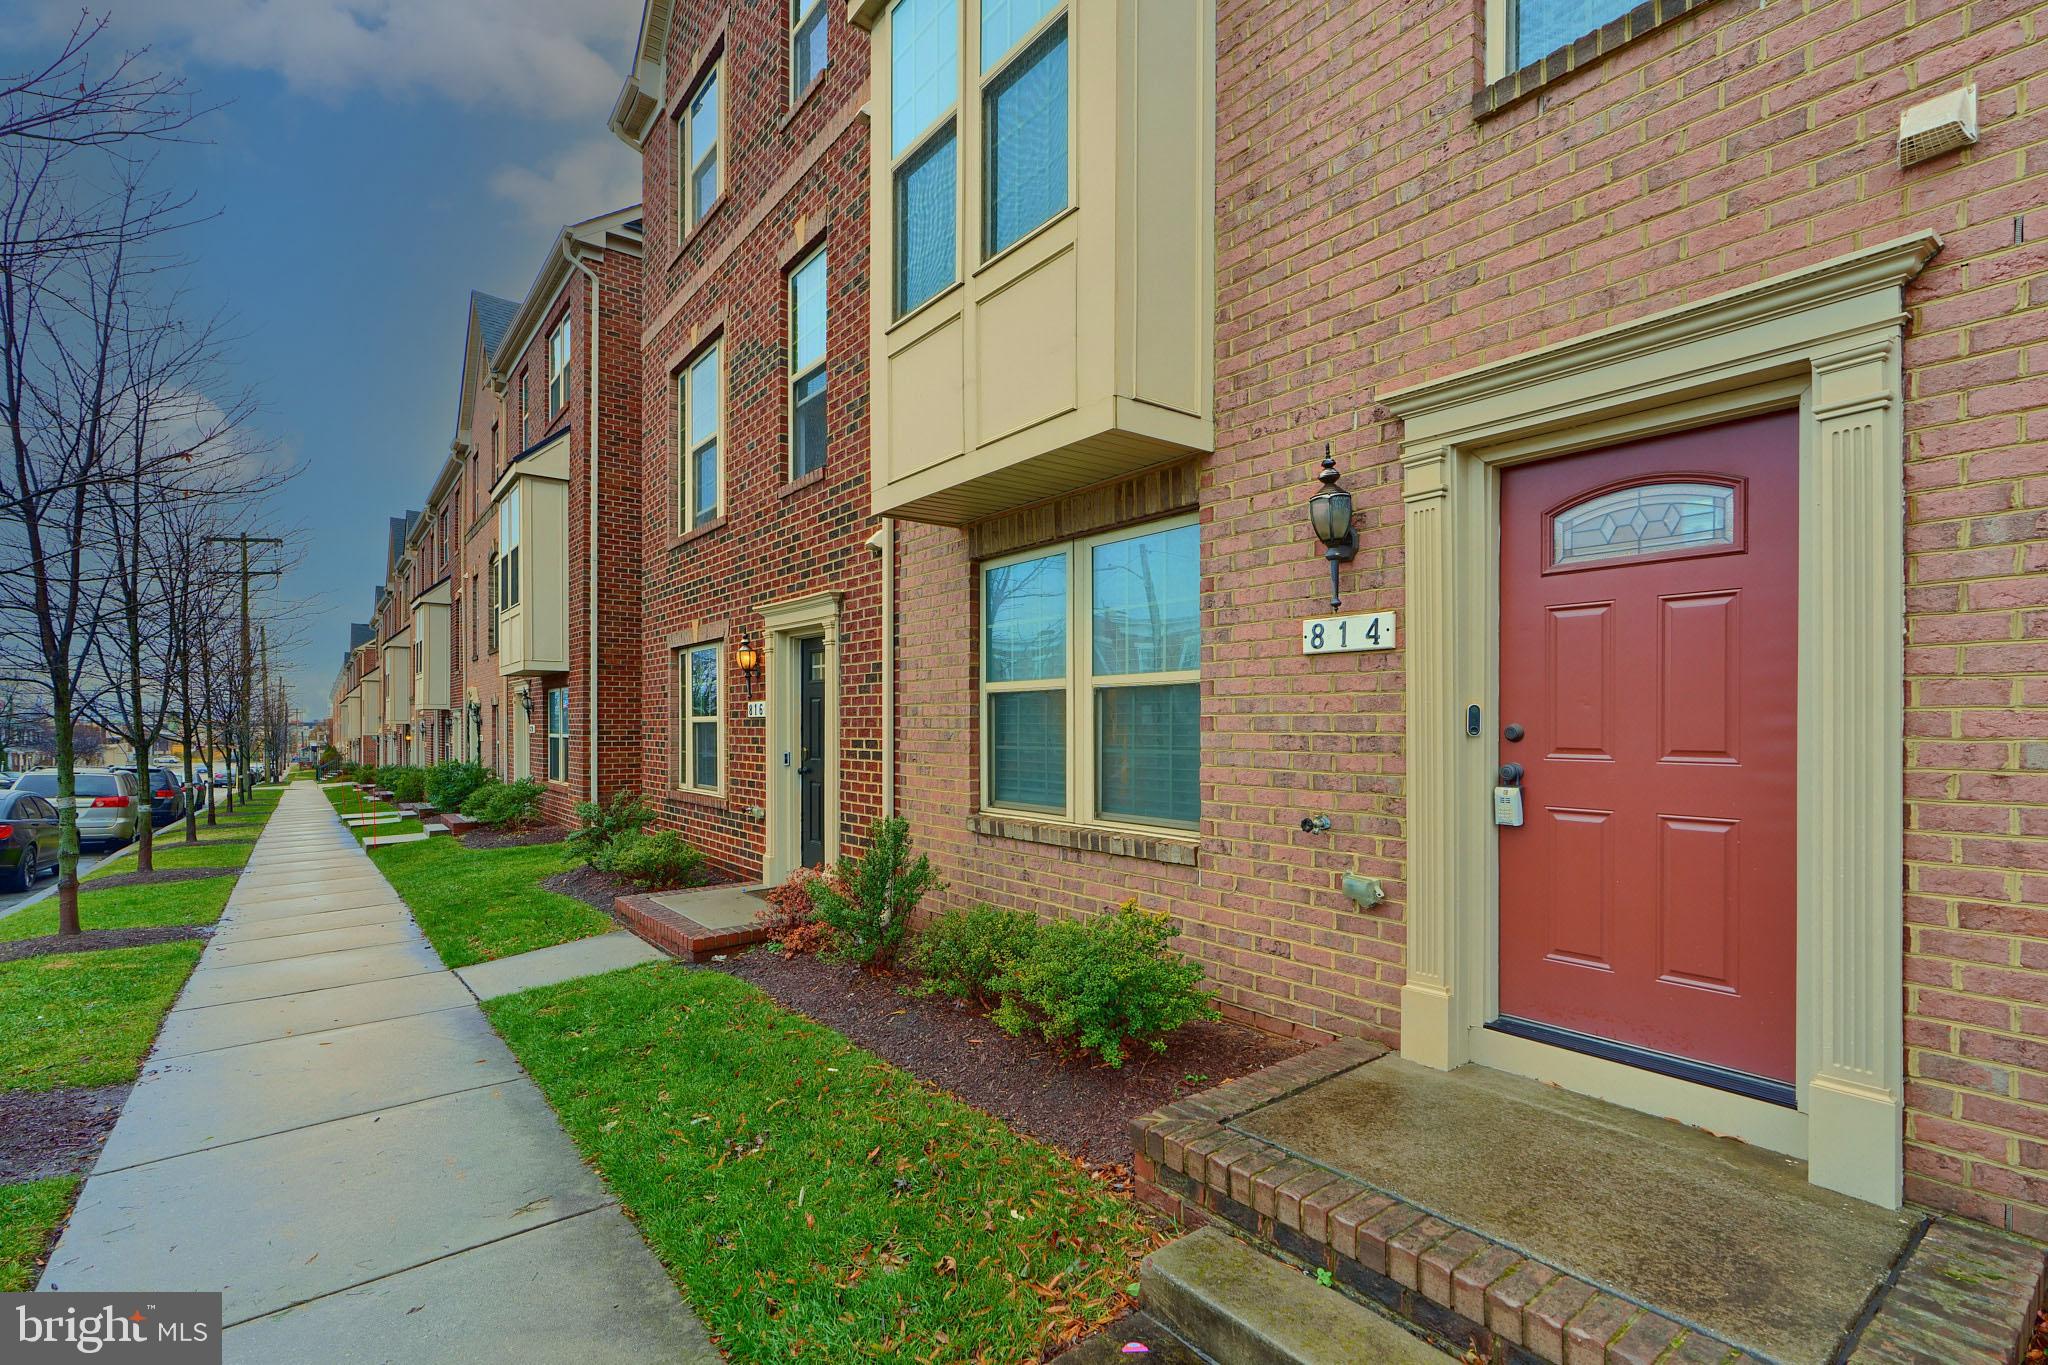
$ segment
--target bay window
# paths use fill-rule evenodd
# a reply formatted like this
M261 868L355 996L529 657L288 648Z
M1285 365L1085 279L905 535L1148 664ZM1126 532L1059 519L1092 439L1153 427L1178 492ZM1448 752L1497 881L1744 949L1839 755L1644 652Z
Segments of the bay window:
M686 532L708 524L720 514L723 490L720 465L721 403L720 344L714 343L676 374L676 433L679 530Z
M822 247L807 258L790 276L790 474L791 479L824 467L827 444L826 394L827 290L827 256Z
M985 806L1087 822L1194 828L1200 817L1199 532L1193 519L1182 518L1084 539L991 562L982 571L982 708Z
M890 21L891 109L895 255L895 312L909 313L953 283L957 277L957 132L955 116L959 81L957 0L897 0Z
M501 577L497 595L497 608L501 611L518 606L521 598L520 555L520 489L516 480L499 505L498 546L497 566Z
M678 692L682 714L679 788L714 794L720 790L723 686L721 663L722 641L692 647L679 653Z
M1067 25L1064 7L1049 0L981 0L980 52L983 81L983 253L993 257L1068 206L1068 82Z

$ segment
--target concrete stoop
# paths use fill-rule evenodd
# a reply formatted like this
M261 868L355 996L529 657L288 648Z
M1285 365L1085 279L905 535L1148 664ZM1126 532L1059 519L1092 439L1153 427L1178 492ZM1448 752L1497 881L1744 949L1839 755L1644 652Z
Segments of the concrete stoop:
M2044 1293L2044 1247L1996 1230L1923 1210L1886 1211L1810 1186L1802 1163L1481 1067L1440 1074L1399 1061L1371 1043L1333 1043L1133 1121L1138 1194L1202 1233L1166 1248L1141 1278L1146 1309L1215 1360L1394 1361L1471 1354L1491 1365L2006 1365L2021 1358ZM1315 1353L1333 1303L1379 1319L1358 1326L1402 1333L1397 1318L1443 1352L1403 1357L1393 1337L1362 1354L1348 1347Z

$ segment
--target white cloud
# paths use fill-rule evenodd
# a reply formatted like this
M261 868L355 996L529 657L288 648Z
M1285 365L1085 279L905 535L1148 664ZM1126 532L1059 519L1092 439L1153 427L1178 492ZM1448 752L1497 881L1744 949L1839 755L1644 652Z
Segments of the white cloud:
M365 89L388 95L441 95L472 105L534 116L582 119L607 111L626 72L640 11L640 0L132 0L115 8L116 34L122 43L158 42L177 60L276 72L300 93L337 98ZM77 0L40 0L46 24L76 20Z
M529 222L542 228L553 228L638 202L641 196L641 160L628 147L607 134L570 144L539 168L506 164L492 173L489 184L494 194L520 207Z

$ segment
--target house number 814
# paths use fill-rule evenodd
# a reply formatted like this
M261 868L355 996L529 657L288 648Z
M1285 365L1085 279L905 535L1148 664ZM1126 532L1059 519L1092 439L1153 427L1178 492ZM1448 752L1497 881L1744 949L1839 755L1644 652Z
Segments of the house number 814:
M1307 619L1303 622L1302 649L1303 654L1315 654L1388 650L1395 647L1395 618L1391 611L1343 616Z

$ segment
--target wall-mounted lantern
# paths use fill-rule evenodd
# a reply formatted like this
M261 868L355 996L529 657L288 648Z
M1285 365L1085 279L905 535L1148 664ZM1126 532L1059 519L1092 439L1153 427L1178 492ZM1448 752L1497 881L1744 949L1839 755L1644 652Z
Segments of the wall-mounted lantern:
M533 702L530 684L524 684L518 690L517 697L522 710L526 718L530 721Z
M1356 555L1358 540L1352 524L1353 502L1351 493L1338 487L1339 474L1327 443L1318 478L1323 489L1310 500L1309 508L1313 530L1323 545L1330 569L1331 585L1330 604L1333 610L1341 606L1339 565L1352 559Z
M743 674L752 675L759 666L759 655L748 634L743 633L735 654L735 665Z

